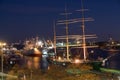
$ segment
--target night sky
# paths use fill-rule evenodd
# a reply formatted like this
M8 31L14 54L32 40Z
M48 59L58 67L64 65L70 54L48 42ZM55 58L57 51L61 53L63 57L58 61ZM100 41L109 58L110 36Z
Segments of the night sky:
M74 18L80 18L82 13L75 11L78 10L81 8L81 0L0 0L0 38L1 40L5 40L11 42L13 42L21 40L25 40L25 39L33 37L38 36L41 38L45 38L52 39L53 37L53 21L62 20L60 19L65 19L65 16L59 14L62 13L63 13L65 9L65 4L67 7L67 12L71 12L72 14L68 16L69 19ZM113 39L118 40L120 40L120 0L84 0L84 8L89 10L86 12L85 13L85 17L91 17L95 20L94 21L88 22L85 23L86 34L95 34L98 36L97 40L108 40L109 37L113 37ZM75 24L70 24L69 31L72 34L80 34L81 31L79 22ZM66 31L64 27L66 25L60 25L62 26L57 26L57 30L56 30L58 34L59 34Z

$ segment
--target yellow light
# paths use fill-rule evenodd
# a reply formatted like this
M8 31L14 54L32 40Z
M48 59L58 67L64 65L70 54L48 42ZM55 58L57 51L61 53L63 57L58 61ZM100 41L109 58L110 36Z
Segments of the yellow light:
M58 60L61 60L61 57L59 55Z
M0 47L2 45L1 41L0 43Z
M38 49L36 48L34 48L34 51L38 51Z
M34 48L35 54L40 54L40 51L36 48Z
M6 46L6 43L4 42L0 42L0 47L5 46Z
M80 60L79 59L75 59L75 63L80 63Z
M50 70L50 67L48 65L48 70Z
M7 43L3 43L3 46L7 45L5 44Z

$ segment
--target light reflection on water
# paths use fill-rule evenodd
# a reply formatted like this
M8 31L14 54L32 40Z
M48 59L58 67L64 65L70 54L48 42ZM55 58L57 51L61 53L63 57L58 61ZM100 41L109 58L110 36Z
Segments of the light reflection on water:
M108 68L119 69L120 71L120 64L119 66L120 62L120 52L116 53L111 52L113 53L109 52L108 52L100 50L96 49L98 50L95 50L93 51L97 53L94 53L94 57L98 56L96 57L100 56L105 57L109 57L105 55L109 55L108 54L110 55L108 56L115 54L114 56L109 58L107 62L106 60L106 67ZM28 57L27 60L27 65L29 69L33 68L37 69L41 67L40 66L41 62L40 64L41 60L40 62L41 58L39 57ZM45 61L45 60L44 59L44 61Z
M33 64L35 69L37 69L41 66L39 66L40 62L40 58L38 57L34 57L33 60L34 64Z
M27 65L29 69L33 68L37 69L40 68L40 57L27 57Z

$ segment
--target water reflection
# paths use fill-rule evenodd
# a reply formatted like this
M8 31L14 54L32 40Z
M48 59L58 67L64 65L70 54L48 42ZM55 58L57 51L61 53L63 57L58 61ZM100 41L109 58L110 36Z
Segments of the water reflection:
M32 68L39 69L40 67L40 57L27 57L27 66L30 70Z
M105 67L115 69L119 69L120 71L120 64L119 66L120 62L120 52L112 52L112 53L108 51L106 51L99 49L94 49L94 53L92 53L88 56L95 59L98 59L100 57L105 58L103 59L108 58L106 62L105 63ZM49 64L47 60L48 55L44 54L41 55L43 56L39 57L34 57L36 56L32 57L29 57L31 56L27 57L27 65L29 69L33 68L38 69L47 69ZM90 51L92 50L88 50L88 52ZM44 53L44 51L42 52ZM46 51L45 53L47 53Z
M108 68L116 69L120 70L120 52L116 53L114 53L114 56L112 53L113 56L109 58L107 62L105 63L107 63L106 66Z
M40 58L38 57L33 57L33 61L34 65L33 63L35 69L37 69L41 66L39 66L40 62Z
M44 54L42 57L43 58L37 57L27 57L27 67L30 69L43 69L44 70L48 69L48 64L49 64L47 60L47 58Z

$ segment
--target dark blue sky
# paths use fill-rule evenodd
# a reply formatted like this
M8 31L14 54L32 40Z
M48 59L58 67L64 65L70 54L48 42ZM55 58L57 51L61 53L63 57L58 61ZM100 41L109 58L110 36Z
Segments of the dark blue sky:
M52 38L53 36L53 21L55 20L64 19L63 16L59 15L59 14L64 12L65 6L66 3L67 5L67 10L68 12L72 12L72 14L67 17L72 18L77 18L81 17L81 13L75 11L81 8L81 0L0 0L0 39L9 41L13 41L24 40L27 38L38 36L42 38ZM97 41L98 40L107 40L110 36L114 38L112 39L119 40L120 40L120 0L84 0L84 7L90 10L86 12L85 13L86 17L91 17L95 20L94 21L85 23L86 25L85 27L87 35L88 34L96 34L98 37ZM76 24L74 25L72 24L70 28L69 28L71 33L80 32L81 30L81 29L77 27L80 27L80 24ZM63 28L56 32L63 32L64 30Z

